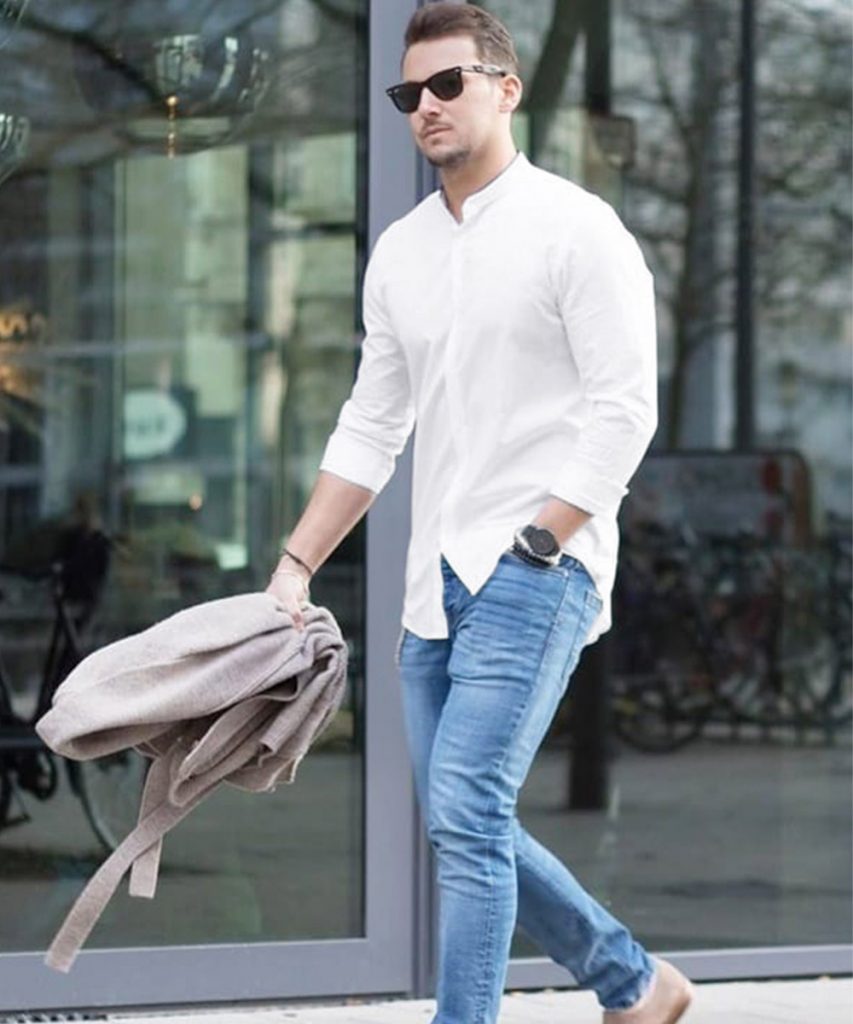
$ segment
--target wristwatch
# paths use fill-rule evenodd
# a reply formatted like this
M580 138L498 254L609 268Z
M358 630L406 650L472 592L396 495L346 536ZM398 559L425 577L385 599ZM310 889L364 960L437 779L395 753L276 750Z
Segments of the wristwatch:
M550 529L531 523L517 529L514 534L514 539L512 550L521 557L533 563L541 565L555 565L559 562L562 552L556 537Z

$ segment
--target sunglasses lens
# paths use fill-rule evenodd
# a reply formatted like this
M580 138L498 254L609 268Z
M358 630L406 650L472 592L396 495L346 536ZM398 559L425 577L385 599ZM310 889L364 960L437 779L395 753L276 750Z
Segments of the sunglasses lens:
M463 89L463 81L461 71L455 67L435 74L423 83L409 82L401 83L387 90L397 110L408 114L415 111L419 104L423 86L427 87L438 98L442 100L450 100L460 95Z
M406 113L412 113L417 107L420 99L421 85L414 83L402 83L391 90L390 94L393 102L399 111Z
M429 87L436 97L442 100L449 100L458 96L462 91L463 82L461 72L457 69L450 69L432 76L428 81Z

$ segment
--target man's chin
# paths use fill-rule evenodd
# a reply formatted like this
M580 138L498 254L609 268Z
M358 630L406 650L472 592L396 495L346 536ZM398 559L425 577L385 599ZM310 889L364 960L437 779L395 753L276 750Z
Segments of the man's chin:
M470 151L466 149L453 149L440 152L424 152L424 156L433 167L444 169L452 169L461 166L469 159Z

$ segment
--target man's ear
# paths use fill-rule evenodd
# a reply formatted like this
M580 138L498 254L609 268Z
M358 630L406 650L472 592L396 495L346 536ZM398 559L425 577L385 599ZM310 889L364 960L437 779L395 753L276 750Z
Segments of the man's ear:
M512 112L517 109L520 104L523 92L523 84L519 76L513 74L509 74L499 79L499 85L501 89L501 98L499 104L499 112Z

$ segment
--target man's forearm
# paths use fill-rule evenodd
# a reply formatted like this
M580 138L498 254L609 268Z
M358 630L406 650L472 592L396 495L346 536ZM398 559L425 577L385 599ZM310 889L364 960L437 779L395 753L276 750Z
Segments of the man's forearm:
M374 492L321 469L306 507L288 539L287 548L315 571L320 567L366 513L376 496ZM561 545L590 518L590 514L552 495L532 522L551 529ZM284 555L277 567L301 570L300 566Z
M300 518L287 540L287 548L315 571L321 566L367 511L376 496L375 492L328 472L320 470L309 500ZM278 567L298 570L302 568L286 556L281 557Z
M551 529L561 546L579 528L591 518L591 514L557 497L551 496L541 509L533 521L535 525Z

